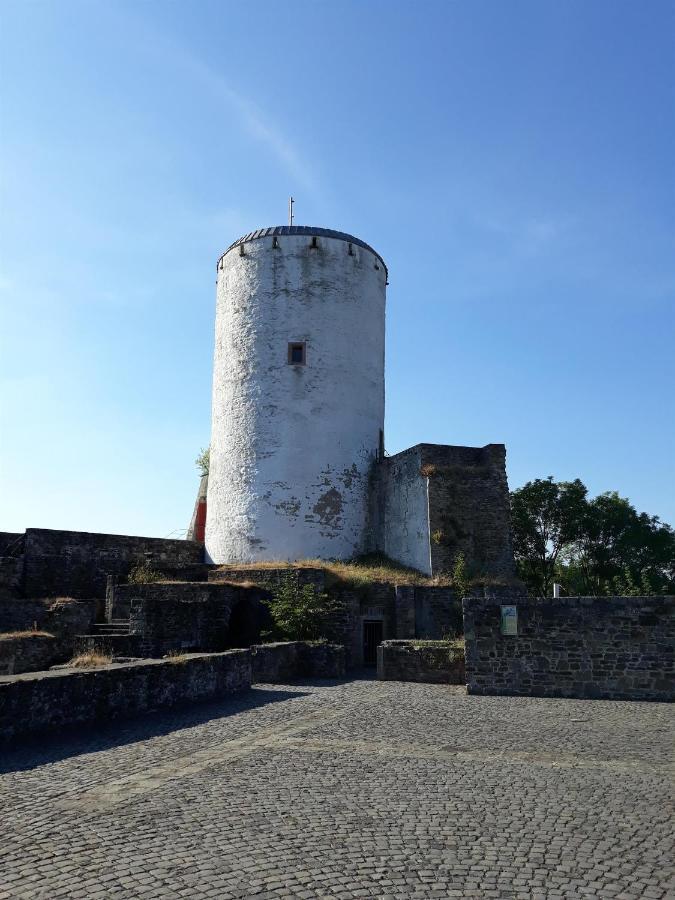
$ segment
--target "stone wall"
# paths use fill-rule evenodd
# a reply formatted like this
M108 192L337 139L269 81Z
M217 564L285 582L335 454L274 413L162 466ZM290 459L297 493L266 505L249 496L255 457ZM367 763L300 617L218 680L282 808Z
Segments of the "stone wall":
M275 683L302 678L314 678L337 679L345 676L345 647L336 644L307 642L285 642L251 646L253 682Z
M178 661L150 660L139 663L116 664L97 670L64 670L0 677L0 742L6 743L25 735L97 722L106 722L178 705L216 699L233 692L248 689L251 684L251 656L249 650L235 650L217 654L190 655Z
M126 576L132 567L140 563L146 563L160 570L203 563L203 547L195 542L130 536L31 528L26 530L24 557L23 592L26 597L53 596L66 596L79 598L106 597L106 575Z
M21 595L23 576L23 557L4 557L0 556L0 602L16 598Z
M118 585L115 589L113 610L128 609L131 636L140 636L140 651L143 656L158 657L174 651L194 649L216 651L234 646L247 647L259 640L261 627L267 622L267 611L261 602L266 593L257 587L220 583L158 582L149 584Z
M464 651L455 644L444 641L427 641L421 642L402 640L384 641L377 649L377 676L379 680L391 680L430 683L465 684Z
M468 598L463 601L466 648L467 684L470 693L516 695L673 701L675 697L675 597L639 597L532 599L523 597L509 600L507 604L515 606L517 614L504 619L506 630L515 626L516 634L502 633L502 602L493 598Z
M462 601L456 592L452 587L432 586L414 586L414 618L415 628L413 636L419 639L438 640L459 636L463 633L463 624ZM409 636L400 633L400 637Z
M390 585L377 584L355 587L346 582L335 579L329 571L318 567L235 567L221 566L213 569L209 574L209 583L234 582L245 584L254 584L272 591L286 578L292 578L299 588L309 584L319 593L330 593L338 602L337 608L326 621L325 636L329 641L345 647L347 665L351 667L362 665L362 659L360 630L362 617L366 617L369 610L376 617L386 619L385 633L395 636L395 626L393 618L393 605L394 588Z
M509 495L505 466L505 446L500 444L491 444L481 448L428 444L420 444L377 463L371 487L376 494L371 503L372 530L376 536L375 546L391 558L431 576L451 571L458 554L463 552L470 574L508 580L515 574L510 519Z
M279 585L283 579L290 577L301 587L307 584L312 584L318 592L326 591L326 570L318 567L293 566L277 567L266 567L218 566L212 567L208 573L208 581L215 583L253 583L260 586L273 588Z
M9 675L46 669L55 664L67 661L70 657L70 645L52 634L39 633L0 634L0 675Z
M89 632L95 620L97 600L75 600L67 598L47 598L45 599L16 599L0 602L0 633L21 631L40 630L54 634L65 642L64 654L71 653L75 635Z
M338 578L329 570L318 568L294 567L272 568L223 566L209 572L209 583L217 583L223 580L268 586L272 590L284 578L291 576L300 587L311 583L317 591L329 593L338 601L336 609L326 621L325 636L329 641L345 647L347 667L351 668L363 666L363 621L382 620L383 639L405 638L440 639L462 634L462 604L452 588L437 586L419 586L395 585L382 582L357 583Z
M432 574L451 571L458 554L463 552L470 575L510 578L516 575L512 543L509 495L505 464L505 446L500 444L490 444L481 448L434 445L422 445L422 469L429 473L429 522Z
M8 532L0 532L0 557L9 556L22 556L25 536L23 532L18 533Z

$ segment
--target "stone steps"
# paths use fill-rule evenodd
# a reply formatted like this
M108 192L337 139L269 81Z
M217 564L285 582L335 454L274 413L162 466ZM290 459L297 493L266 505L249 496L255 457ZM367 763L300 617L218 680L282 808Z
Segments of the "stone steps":
M138 635L132 635L127 633L100 633L77 635L74 641L74 651L75 655L86 653L96 652L116 658L121 657L138 657L142 655L142 637Z
M130 623L129 619L113 619L110 621L102 623L97 623L93 625L91 634L96 636L113 635L129 635L130 631Z

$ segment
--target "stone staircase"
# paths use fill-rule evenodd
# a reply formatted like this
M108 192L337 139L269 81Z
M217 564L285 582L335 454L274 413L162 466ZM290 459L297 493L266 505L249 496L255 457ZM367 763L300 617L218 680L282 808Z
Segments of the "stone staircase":
M142 639L140 635L130 635L130 624L129 619L113 619L113 621L93 624L91 633L75 636L75 654L97 652L117 658L122 657L137 657L141 655L141 649Z

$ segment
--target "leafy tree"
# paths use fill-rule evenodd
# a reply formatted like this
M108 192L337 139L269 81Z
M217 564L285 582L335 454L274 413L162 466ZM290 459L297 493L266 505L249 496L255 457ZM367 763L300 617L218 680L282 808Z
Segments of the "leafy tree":
M208 475L209 471L210 457L210 447L201 449L199 454L195 461L195 465L200 472L201 476Z
M281 577L279 584L271 587L272 597L266 601L273 619L275 636L287 640L316 640L324 638L328 617L339 608L335 600L325 593L319 592L313 584L299 585L297 577L293 572L289 572Z
M628 595L662 593L672 588L675 563L675 533L656 517L637 512L630 502L615 492L607 492L589 501L581 537L570 556L570 565L582 578L583 593L601 595L625 590Z
M568 594L601 596L610 594L639 595L675 592L675 532L656 517L637 512L630 502L615 492L607 492L589 500L585 486L580 481L556 483L550 478L529 483L511 495L515 551L520 575L534 594L549 595L553 581L560 582Z
M555 578L556 567L562 555L580 538L585 514L587 489L580 480L556 483L550 475L547 479L536 479L511 493L511 508L515 555L518 562L519 574L534 593L549 595Z

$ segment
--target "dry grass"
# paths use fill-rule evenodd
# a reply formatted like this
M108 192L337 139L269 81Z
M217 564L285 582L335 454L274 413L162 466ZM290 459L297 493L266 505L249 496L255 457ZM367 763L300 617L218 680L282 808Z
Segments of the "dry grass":
M188 656L185 652L173 650L168 653L164 658L164 659L173 664L183 664L188 660Z
M112 656L96 651L91 651L77 655L71 660L68 665L77 668L98 668L112 663Z
M48 602L48 611L52 612L65 607L78 603L78 601L73 598L67 597L58 597L54 598L50 598Z
M43 637L54 638L54 634L41 630L24 630L20 631L16 631L12 632L0 633L0 640L7 640L27 638L38 637Z
M233 570L264 570L306 568L322 569L331 574L336 580L358 586L364 586L376 582L397 585L450 586L452 581L450 576L441 576L434 578L429 578L418 571L401 565L381 554L370 554L353 560L345 561L329 561L318 559L299 560L292 563L284 561L268 561L251 564L237 564L222 567L222 571Z
M364 586L376 582L394 585L446 586L452 585L450 576L428 577L416 570L397 563L380 554L373 554L353 561L324 563L324 567L338 580L358 586Z
M322 569L332 577L335 583L342 583L355 587L366 587L373 583L384 583L394 585L406 585L436 587L453 587L452 573L446 572L431 578L414 569L406 567L378 552L347 561L328 561L320 559L307 559L290 562L279 560L270 560L247 564L233 564L220 566L219 571L223 573L238 571L254 572L258 570L267 571L302 568ZM507 586L518 583L516 579L482 576L468 579L468 584L473 587L492 586ZM235 581L229 583L242 587L259 586L261 582L247 579L245 582Z
M463 652L465 648L465 641L463 636L458 637L445 638L437 640L427 639L415 639L411 641L412 645L416 648L431 647L446 647L449 649L461 650Z

